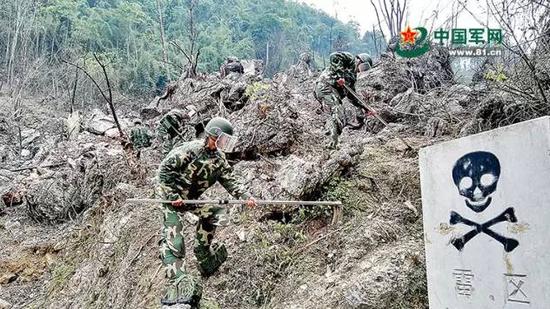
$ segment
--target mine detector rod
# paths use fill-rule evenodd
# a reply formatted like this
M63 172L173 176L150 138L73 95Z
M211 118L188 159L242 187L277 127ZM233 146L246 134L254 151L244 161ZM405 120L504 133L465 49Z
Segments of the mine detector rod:
M345 84L344 85L345 89L349 92L360 102L364 109L365 109L373 113L373 114L383 125L387 127L389 125L383 118L379 116L377 111L366 103L352 88ZM411 150L417 151L416 150L402 138L399 136L396 137L402 142Z
M303 206L312 205L319 205L338 206L342 206L342 201L293 201L271 200L256 200L256 205L305 205ZM181 200L185 204L195 204L199 205L210 204L217 204L221 205L223 204L227 205L246 204L248 200ZM126 202L133 203L159 203L170 204L174 201L168 200L159 199L135 198L131 198L126 200Z

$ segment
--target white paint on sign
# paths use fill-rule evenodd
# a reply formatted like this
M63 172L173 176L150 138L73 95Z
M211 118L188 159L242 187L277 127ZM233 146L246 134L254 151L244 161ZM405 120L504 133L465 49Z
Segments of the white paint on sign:
M550 308L550 241L548 237L550 228L550 116L533 120L425 148L420 152L420 164L428 283L430 308L440 309L529 308Z

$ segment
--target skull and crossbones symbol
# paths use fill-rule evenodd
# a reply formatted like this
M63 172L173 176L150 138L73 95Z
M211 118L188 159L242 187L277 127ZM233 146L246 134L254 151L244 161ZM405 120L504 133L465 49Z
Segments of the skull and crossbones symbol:
M493 153L479 151L467 154L460 158L456 163L453 169L452 174L454 182L458 189L460 195L465 197L465 202L466 206L475 212L479 213L484 211L492 202L492 195L496 190L500 174L500 163L498 159ZM450 219L450 225L462 224L473 227L474 229L458 238L454 238L450 241L460 252L470 240L481 233L488 235L502 244L506 252L512 252L520 243L515 239L504 237L489 228L501 222L509 222L516 223L517 219L515 215L514 208L508 208L498 216L486 222L481 224L465 218L456 212L451 210Z

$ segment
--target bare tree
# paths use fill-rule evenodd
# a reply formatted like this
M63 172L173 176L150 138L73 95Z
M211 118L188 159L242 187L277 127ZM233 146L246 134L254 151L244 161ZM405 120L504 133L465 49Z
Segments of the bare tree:
M200 32L195 22L195 15L199 0L187 0L187 10L188 19L187 23L188 37L188 44L186 48L183 48L177 41L172 41L171 44L177 48L185 57L187 61L187 63L184 74L184 78L195 78L197 75L197 71L198 61L200 54L201 50L198 44L198 39Z
M163 54L163 62L165 69L167 75L169 70L168 65L169 64L168 59L166 45L165 35L164 28L163 9L161 4L161 0L156 0L158 15L160 34L161 43Z
M68 61L62 60L63 62L75 67L84 73L93 83L109 106L114 120L116 125L119 132L120 137L126 137L120 125L114 106L113 100L112 89L108 74L107 75L106 65L99 59L95 53L92 55L102 70L107 88L108 96L107 96L102 88L90 73L84 68L78 65Z
M373 27L371 35L373 40L375 49L376 55L378 55L382 52L381 51L378 45L378 37L376 36L376 32L374 24L373 23Z
M8 1L4 4L6 12L9 16L7 27L7 37L5 43L5 51L3 57L0 52L0 59L3 58L5 69L8 87L14 86L17 71L24 71L28 69L32 69L32 67L26 67L28 64L27 52L32 41L30 34L29 34L34 24L34 19L36 15L36 7L33 1L17 0L12 1Z
M379 28L385 40L387 40L382 27L382 21L384 22L384 26L388 29L390 38L398 35L402 28L404 19L408 4L407 0L377 0L376 4L374 0L370 0L371 4L375 11L377 18Z
M494 0L488 0L488 7L499 23L513 41L513 45L507 42L503 42L503 46L509 51L518 56L527 69L538 94L540 99L547 105L549 104L545 90L546 86L541 79L538 73L541 71L547 71L548 68L540 69L540 56L548 53L536 53L536 45L545 34L545 28L549 23L548 14L550 11L546 5L540 4L535 1L525 0L503 0L496 4ZM547 63L549 59L545 59Z

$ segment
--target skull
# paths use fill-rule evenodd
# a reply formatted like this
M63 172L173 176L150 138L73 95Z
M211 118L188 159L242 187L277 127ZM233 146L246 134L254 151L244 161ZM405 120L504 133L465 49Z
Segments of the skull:
M467 207L478 213L484 211L490 204L492 200L491 196L496 190L501 170L498 158L493 153L479 151L466 154L456 162L452 172L454 182L458 189L460 195L466 197L465 202Z

